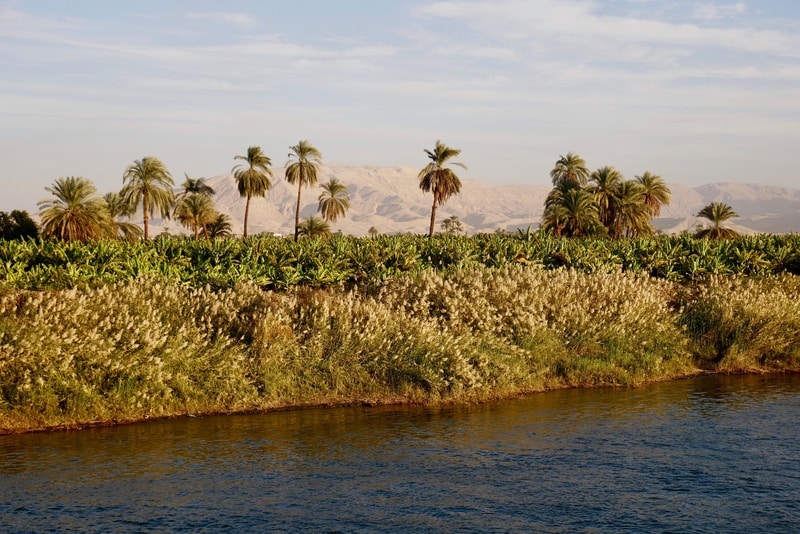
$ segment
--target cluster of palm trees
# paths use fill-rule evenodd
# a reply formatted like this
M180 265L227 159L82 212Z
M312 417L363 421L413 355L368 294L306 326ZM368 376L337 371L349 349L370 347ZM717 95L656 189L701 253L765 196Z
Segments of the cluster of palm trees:
M123 187L119 193L110 193L101 198L90 181L81 177L58 178L52 187L45 188L55 198L39 202L42 236L81 241L110 237L149 240L149 221L156 213L163 218L174 217L193 232L195 238L231 235L230 218L216 210L213 203L214 190L201 178L186 177L180 192L176 194L172 177L163 162L153 157L146 157L128 166L123 175ZM559 158L551 172L553 188L546 199L542 227L558 236L573 237L607 236L612 238L645 236L655 233L651 221L671 199L671 192L660 176L648 172L627 181L618 170L609 165L590 172L581 156L570 152ZM321 152L306 139L291 147L285 169L285 180L298 187L295 215L294 237L328 235L332 223L345 216L350 204L347 187L334 177L322 186L318 207L321 218L314 216L300 222L302 189L317 184L322 158ZM430 162L418 174L420 190L433 194L429 231L429 237L434 235L437 208L461 190L461 180L447 164L467 168L462 163L450 161L462 152L437 140L433 150L424 150ZM247 237L251 198L266 196L272 186L271 160L259 146L250 146L245 155L235 155L233 160L243 162L233 167L232 172L238 191L245 200L243 236ZM698 237L728 238L737 233L721 226L722 222L736 215L727 204L713 203L697 213L713 222L711 228L698 230ZM143 228L117 219L131 216L141 208L143 216Z
M163 219L175 218L193 232L195 239L201 235L207 238L231 235L230 218L216 210L212 198L215 192L206 182L206 178L191 178L187 173L181 191L176 194L173 179L163 162L154 157L146 157L128 166L123 175L123 187L119 193L112 192L100 197L91 181L82 177L69 177L56 179L53 186L45 188L54 198L39 202L42 236L68 240L88 241L103 238L149 239L150 219L157 214ZM324 220L313 217L301 223L299 218L302 188L317 184L321 155L320 151L305 139L291 147L290 162L286 167L285 176L289 183L299 185L295 220L295 240L302 235L317 235L330 232L329 223L344 217L350 205L347 187L335 178L322 185L323 192L319 197L319 210ZM250 146L245 155L235 155L234 160L243 162L233 167L232 172L240 195L246 199L243 230L243 236L247 237L250 206L252 197L265 197L272 186L271 159L257 146ZM130 217L141 208L143 218L142 228L132 223L119 221L120 217Z
M559 236L578 237L609 236L613 238L645 236L655 233L650 220L660 214L661 207L670 203L671 193L662 178L647 171L633 180L626 180L616 168L605 166L590 173L584 160L576 154L570 152L559 158L550 174L554 186L546 199L542 227Z
M285 177L290 184L299 186L295 214L295 227L294 236L296 241L301 235L314 236L330 233L330 228L328 224L344 217L350 205L347 187L336 178L332 178L321 186L323 190L318 199L318 209L324 220L312 217L301 223L300 216L302 189L317 184L322 156L320 151L307 140L300 140L297 145L291 146L289 155L290 161L286 166ZM246 198L243 231L243 236L247 237L250 201L252 197L264 197L272 186L271 159L257 146L250 146L246 155L237 155L234 159L246 162L235 166L232 171L237 184L237 188L241 196Z
M81 177L59 177L51 187L45 188L54 198L39 202L42 235L68 241L86 241L104 238L149 239L150 220L156 212L164 219L173 216L185 226L193 230L195 237L202 231L205 236L212 237L230 235L231 228L229 218L215 209L211 198L215 191L206 184L204 178L192 179L187 174L181 192L175 195L173 178L163 163L158 158L146 157L128 166L123 175L123 188L118 192L109 192L101 198L91 180ZM143 215L143 225L140 229L138 225L119 219L130 217L141 207Z

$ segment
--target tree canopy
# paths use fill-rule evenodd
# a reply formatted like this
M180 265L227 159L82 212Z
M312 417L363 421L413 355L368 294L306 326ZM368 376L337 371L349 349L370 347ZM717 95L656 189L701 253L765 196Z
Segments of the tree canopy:
M234 160L244 161L245 163L234 166L232 171L240 196L245 197L246 201L243 228L243 236L247 238L250 203L252 197L265 197L272 185L270 178L273 176L271 169L271 159L265 155L259 146L249 146L246 155L235 155Z
M295 215L295 229L294 236L296 241L299 237L300 212L302 188L311 186L316 184L318 180L319 167L321 163L322 157L321 152L307 140L300 140L298 144L290 147L292 151L289 155L290 161L287 165L285 171L285 178L291 184L297 184L298 188L297 201Z
M44 189L55 198L39 201L42 237L54 238L66 241L86 241L115 236L115 231L106 201L100 197L91 181L82 177L62 177L55 180L53 185Z
M423 149L430 161L420 172L418 176L420 189L425 192L433 192L433 200L429 230L429 236L433 236L435 228L436 208L446 202L452 195L460 193L462 183L456 173L446 165L456 165L466 170L466 166L459 162L451 162L450 159L460 156L461 150L449 147L437 139L434 150Z
M172 187L174 183L171 175L162 161L154 157L145 157L140 160L135 160L133 164L129 165L123 175L123 187L120 194L124 202L132 212L141 205L143 216L144 239L149 240L149 220L157 211L162 218L169 220L175 197Z

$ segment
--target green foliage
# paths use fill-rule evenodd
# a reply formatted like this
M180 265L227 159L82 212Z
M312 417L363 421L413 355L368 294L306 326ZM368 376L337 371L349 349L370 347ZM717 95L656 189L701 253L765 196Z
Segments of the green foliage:
M208 232L210 238L224 237L228 237L232 235L232 227L229 215L218 213L216 218L210 223L206 225L206 229Z
M600 237L606 235L612 238L648 236L654 233L650 218L659 215L662 205L668 205L672 196L662 178L647 171L633 180L625 180L621 173L611 166L605 166L589 173L584 160L570 151L566 156L561 156L550 173L554 187L546 198L542 227L558 236L575 237Z
M454 236L311 240L265 238L205 240L158 239L153 242L104 241L92 244L45 241L0 241L0 263L7 279L28 271L42 288L52 280L75 289L37 291L4 288L0 296L0 431L201 412L223 412L312 403L347 403L378 400L429 402L482 399L559 387L588 386L630 386L697 373L699 368L727 372L800 369L800 278L789 274L752 278L715 276L682 284L621 268L636 263L638 251L622 252L615 241L597 240L593 250L579 251L576 240L554 238L537 233L523 233L512 240L495 234L465 239ZM611 247L618 257L605 268L545 269L544 255L561 253L575 264L589 266L584 254L597 253ZM480 259L507 250L509 261L498 267L482 267ZM32 260L28 270L17 268L8 254ZM654 238L641 246L654 255L663 244ZM361 280L348 288L354 264L359 264ZM191 269L201 264L202 274Z
M580 375L572 372L569 347L581 347L578 357L605 361L601 347L611 340L626 347L606 363L609 375L596 383L605 385L636 384L649 379L684 373L690 366L674 329L662 321L669 308L654 297L664 290L661 284L619 274L591 277L568 271L550 272L518 266L505 269L456 269L448 273L422 272L400 277L372 292L305 288L292 291L264 291L253 283L238 283L234 288L192 287L162 275L150 275L98 287L51 292L13 291L0 296L0 345L4 358L0 371L0 428L30 427L211 411L253 410L271 406L312 402L349 402L373 398L431 402L469 398L474 399L576 383ZM207 241L187 241L199 256L203 254L209 264L245 250L215 248ZM672 345L644 347L644 339L673 339ZM554 353L540 350L541 346L562 347ZM578 293L584 297L580 306L571 305Z
M706 219L710 222L710 226L702 229L697 232L696 237L700 238L721 239L728 239L736 237L740 234L734 230L722 226L725 221L738 216L728 204L717 202L713 202L705 207L696 215Z
M316 184L318 180L319 167L321 163L322 157L321 152L307 140L302 140L296 145L289 148L293 151L289 155L291 163L288 163L285 170L285 177L290 184L297 184L298 188L298 194L295 215L295 232L294 237L296 241L299 237L300 212L302 188L311 186Z
M124 281L145 274L162 274L193 286L234 287L238 282L251 281L264 288L283 289L298 286L322 287L343 284L374 288L404 273L485 266L495 268L511 265L539 265L546 269L569 269L587 273L631 272L674 281L698 281L717 274L740 274L756 276L785 273L800 274L800 235L744 236L735 239L714 241L694 238L687 235L612 240L604 239L571 239L535 231L521 231L516 234L481 234L470 236L439 234L431 238L409 235L377 235L368 238L334 235L323 241L305 239L298 242L271 236L258 236L245 239L223 238L197 241L179 237L161 237L152 243L105 240L83 243L66 243L46 240L0 241L0 288L54 290Z
M270 178L272 177L271 164L271 159L265 155L259 146L250 146L246 155L236 155L233 160L240 160L246 162L235 166L232 170L240 196L247 198L246 200L243 229L243 235L246 239L248 235L247 230L251 197L265 197L272 185Z
M32 238L35 239L39 236L39 229L35 222L30 216L27 211L14 210L10 213L4 212L0 212L0 239L7 239L5 240Z
M307 237L312 238L325 237L330 235L330 227L326 221L315 216L312 216L301 222L297 232L300 237Z
M453 215L443 220L441 224L443 233L452 234L460 234L464 232L464 228L462 223L457 216Z
M120 193L121 200L127 208L127 212L132 213L141 205L143 217L143 236L145 240L149 240L149 219L157 212L164 218L169 218L175 199L172 187L174 183L172 177L164 163L155 157L145 157L128 166L123 175L123 187Z
M429 237L433 236L435 228L436 209L449 199L452 195L460 193L461 181L452 169L445 166L449 164L458 166L466 170L466 165L459 162L452 162L451 159L460 156L461 150L452 148L437 140L433 151L424 149L430 161L420 172L418 176L420 189L425 192L432 192L434 198L432 206L429 233Z
M340 218L344 218L348 209L350 208L350 202L347 187L335 178L331 178L329 181L321 186L323 190L318 199L319 203L318 210L321 214L324 220L329 223L334 223Z
M201 193L191 193L180 198L176 205L174 215L181 224L192 229L195 240L199 237L200 231L207 235L207 226L217 221L219 214L215 209L211 198Z
M114 236L116 232L106 201L97 195L96 188L90 180L82 177L63 177L55 180L53 185L44 189L53 195L52 199L40 201L38 205L40 209L42 236L67 241L89 241Z
M779 370L796 370L800 364L800 278L792 275L783 275L779 277L751 278L713 276L706 283L685 289L679 301L683 309L681 320L692 343L691 347L701 366L729 372L744 372L764 369Z

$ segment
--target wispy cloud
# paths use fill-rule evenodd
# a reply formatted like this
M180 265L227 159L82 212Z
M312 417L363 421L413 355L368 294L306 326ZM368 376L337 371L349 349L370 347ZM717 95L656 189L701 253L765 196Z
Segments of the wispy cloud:
M543 168L545 182L552 160L530 163L532 149L552 158L571 149L622 167L635 156L635 165L678 170L687 181L714 171L740 176L748 172L744 165L719 171L713 162L725 160L730 137L749 141L754 153L782 152L800 168L795 153L800 104L795 94L800 78L800 36L794 11L729 0L536 0L416 0L408 3L363 2L358 10L346 1L334 9L324 0L307 0L326 16L302 19L293 9L253 2L229 11L187 11L167 2L143 10L134 3L47 3L0 0L0 120L15 142L7 176L29 177L30 161L53 169L41 174L42 181L65 172L21 149L27 144L90 162L95 145L130 159L154 151L168 161L171 154L184 153L175 164L202 174L219 167L220 156L193 148L222 146L222 172L229 167L226 157L252 142L282 146L298 136L311 138L332 161L361 163L368 152L387 164L409 164L399 146L412 145L412 157L420 155L419 142L440 138L468 152L471 172L478 179L535 179L518 175L518 168ZM691 161L709 161L706 168L679 169L700 144L710 151ZM751 170L780 165L776 158L765 164L752 157ZM500 158L486 146L507 148ZM791 172L772 169L770 176L791 176ZM103 169L90 176L111 175Z
M517 0L509 0L501 2L454 0L434 3L417 10L418 16L444 18L463 21L475 29L503 42L534 43L565 51L578 49L605 52L608 57L618 57L620 53L625 54L631 45L667 46L677 50L685 50L691 47L710 46L725 50L767 53L800 58L800 38L797 34L745 26L720 28L687 23L678 23L640 16L623 16L603 14L597 2L563 0L558 2L549 0L534 3ZM695 13L705 13L707 19L744 8L743 3L726 6L701 6Z
M186 14L189 19L210 21L217 24L231 26L246 30L255 28L258 24L257 19L247 13L235 12L195 12Z
M747 11L744 2L738 2L734 4L717 4L707 3L696 5L693 11L693 18L707 20L722 19L744 14Z

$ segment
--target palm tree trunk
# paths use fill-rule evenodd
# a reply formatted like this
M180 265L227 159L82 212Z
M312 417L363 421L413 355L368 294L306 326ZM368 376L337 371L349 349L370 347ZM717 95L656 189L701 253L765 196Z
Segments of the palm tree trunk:
M247 238L247 228L249 213L250 202L251 196L247 194L246 201L246 205L244 217L243 236L243 238Z
M434 200L432 205L431 214L429 234L429 237L432 237L434 233L435 227L435 220L436 216L437 204L435 194L434 196Z
M300 227L300 195L303 191L303 182L301 181L297 188L297 207L294 211L294 240L297 241L300 237L299 233ZM301 178L302 176L302 170L301 172Z
M146 189L143 193L143 231L144 241L148 241L149 237L149 195Z
M300 212L301 194L302 188L305 183L305 161L301 159L299 162L299 168L298 191L297 203L295 217L295 229L294 236L296 242L299 238L299 226Z

